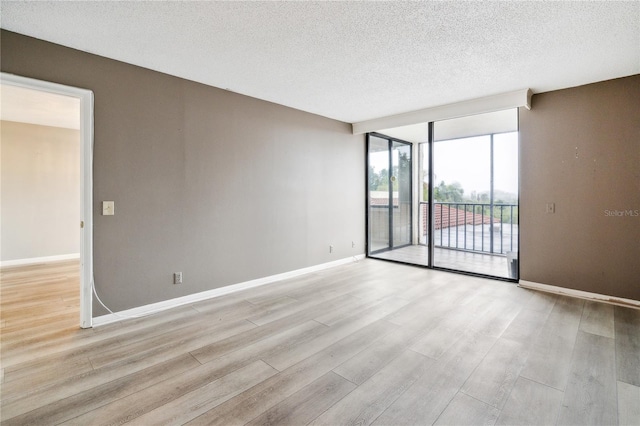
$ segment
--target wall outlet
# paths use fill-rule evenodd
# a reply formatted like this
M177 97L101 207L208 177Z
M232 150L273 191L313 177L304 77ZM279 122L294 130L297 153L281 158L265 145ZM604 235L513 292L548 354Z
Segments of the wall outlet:
M333 249L334 249L333 245L330 245L329 248L329 253L333 253Z
M356 246L354 241L352 241L352 246L351 244L352 248L353 248L357 247Z
M174 274L174 278L173 283L176 284L182 284L183 280L183 276L182 272L177 272L175 273Z

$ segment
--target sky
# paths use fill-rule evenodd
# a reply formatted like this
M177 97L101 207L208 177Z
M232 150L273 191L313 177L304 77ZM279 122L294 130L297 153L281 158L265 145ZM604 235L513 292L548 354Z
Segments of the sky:
M465 195L469 195L473 191L480 193L490 191L490 136L477 137L436 142L434 148L434 185L438 185L443 180L447 185L457 181L463 186ZM494 189L518 194L518 153L517 132L494 135Z
M434 151L434 166L435 178L434 185L438 185L443 180L447 185L458 181L464 189L464 195L470 195L473 190L477 193L488 192L490 188L490 136L485 136L475 137L435 142ZM498 190L518 194L518 132L494 134L494 188ZM388 168L388 155L386 151L370 154L370 163L373 167L375 172ZM426 165L427 161L425 157L421 162Z

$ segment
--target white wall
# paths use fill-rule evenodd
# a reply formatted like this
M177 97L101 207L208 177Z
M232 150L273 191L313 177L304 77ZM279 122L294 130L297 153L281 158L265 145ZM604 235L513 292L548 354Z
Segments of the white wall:
M79 253L79 213L80 209L79 134L77 130L6 121L1 121L1 201L0 210L1 220L0 259L3 265L20 263L45 258Z

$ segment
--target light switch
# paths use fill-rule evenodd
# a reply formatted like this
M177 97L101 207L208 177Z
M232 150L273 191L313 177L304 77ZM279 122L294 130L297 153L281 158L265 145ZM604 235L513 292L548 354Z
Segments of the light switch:
M114 201L103 201L102 204L102 215L113 215L115 214L114 207Z
M546 213L555 213L555 203L547 203L546 206Z

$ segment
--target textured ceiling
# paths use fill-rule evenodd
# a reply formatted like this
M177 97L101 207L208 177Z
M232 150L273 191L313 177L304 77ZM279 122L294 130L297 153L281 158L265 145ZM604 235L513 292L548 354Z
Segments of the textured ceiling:
M208 2L17 2L2 0L0 27L16 32L321 115L350 123L526 88L537 93L640 73L640 2Z

